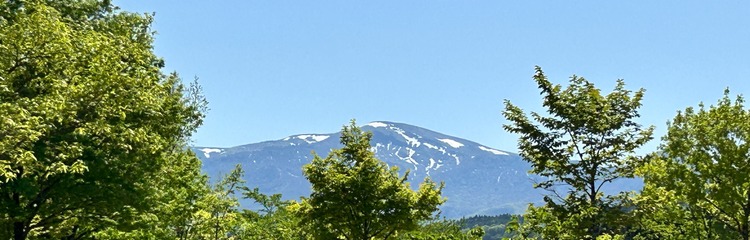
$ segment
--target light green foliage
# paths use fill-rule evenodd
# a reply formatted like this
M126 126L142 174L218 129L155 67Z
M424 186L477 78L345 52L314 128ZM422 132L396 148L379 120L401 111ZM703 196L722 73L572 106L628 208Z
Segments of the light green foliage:
M239 205L238 200L235 194L243 188L244 182L243 178L244 172L238 164L233 170L218 183L213 188L210 194L204 196L198 203L199 209L194 216L196 239L232 239L230 234L235 227L240 224L241 216L238 210Z
M661 200L665 206L659 206L662 213L667 214L676 221L653 225L660 228L680 226L685 222L695 223L687 229L694 239L748 239L750 234L750 151L750 120L750 112L744 106L744 100L740 95L732 102L728 89L718 104L706 107L701 103L698 109L688 108L678 114L668 126L668 131L658 152L654 154L654 160L644 173L645 189L652 192L644 192L644 198ZM674 196L666 199L662 196Z
M552 194L544 198L546 205L538 207L530 206L525 218L525 225L538 233L540 238L577 239L595 239L602 234L615 234L621 231L619 221L623 220L623 202L620 197L604 195L601 190L602 186L620 178L632 176L637 158L633 156L633 151L651 139L653 127L644 129L632 119L639 117L637 110L641 105L644 89L634 93L624 88L624 82L619 79L612 93L604 95L593 84L581 77L573 76L568 87L564 89L559 85L554 85L548 81L541 69L537 67L534 79L539 86L548 115L531 112L531 119L519 108L506 101L506 108L503 114L511 123L503 127L508 131L522 135L519 140L520 155L533 165L530 172L549 179L538 183L534 187L548 189ZM560 191L568 191L562 195Z
M243 222L235 233L239 239L256 239L260 240L267 239L306 239L307 235L303 232L299 226L299 217L286 209L293 202L281 200L281 194L274 194L270 196L260 193L258 188L251 190L245 187L243 191L244 198L253 200L263 207L258 212L246 210L243 211Z
M199 96L188 96L177 75L164 75L160 70L164 63L152 53L151 16L114 11L108 1L36 1L12 0L0 2L0 126L0 235L0 239L84 237L101 230L111 228L127 231L139 228L139 222L159 216L143 214L160 206L170 193L163 184L180 184L184 186L195 181L194 170L177 166L198 167L199 163L186 147L186 141L201 121L203 99ZM183 178L169 174L189 173Z
M312 195L308 198L303 198L301 203L290 206L290 210L301 216L303 225L316 239L386 239L394 237L400 232L416 229L421 221L429 219L444 200L440 195L442 188L427 178L420 186L418 191L413 191L406 182L408 173L404 177L400 177L395 167L388 168L384 163L376 159L370 149L371 132L362 132L352 120L351 125L343 128L341 137L342 149L334 150L325 159L315 155L314 161L303 168L304 174L312 185Z
M304 239L305 235L298 227L298 217L289 213L285 208L291 202L281 200L281 195L277 194L270 196L260 193L258 188L251 190L244 185L244 172L239 164L233 170L213 186L209 187L202 175L198 178L193 187L175 188L164 189L170 191L163 196L171 199L165 199L158 209L140 213L141 218L136 221L139 225L137 229L129 231L123 231L116 229L107 229L95 235L100 239L194 239L198 240L215 239ZM238 196L255 200L264 208L259 211L239 210Z
M289 213L286 209L290 202L281 200L281 194L275 194L270 196L260 193L257 188L251 190L245 186L243 178L244 174L240 165L237 165L233 171L214 187L212 193L200 200L198 205L202 210L197 213L194 218L196 235L190 239L302 239L305 235L298 228L298 217ZM260 211L239 210L238 194L247 199L252 199L263 207Z
M257 188L251 190L244 185L244 173L240 165L237 165L232 172L227 175L206 194L202 195L194 204L194 208L187 224L182 224L184 230L176 236L183 239L304 239L305 235L298 227L298 217L290 213L285 209L291 202L281 200L281 194L275 194L270 196L260 193ZM254 200L263 207L260 211L240 210L237 196Z
M463 221L440 219L436 218L435 220L431 220L424 223L418 228L414 230L400 234L395 239L410 240L480 240L484 235L484 231L481 227L477 226L471 229L465 230L462 229Z
M704 225L711 221L700 216L696 209L684 204L684 198L676 195L674 191L668 190L660 186L665 182L661 182L657 185L653 184L646 184L639 195L634 196L630 205L633 226L628 236L635 240L646 239L706 239L699 236L706 236ZM656 162L638 170L638 176L646 172L650 175L664 173L663 162L660 163ZM665 177L662 181L668 181Z

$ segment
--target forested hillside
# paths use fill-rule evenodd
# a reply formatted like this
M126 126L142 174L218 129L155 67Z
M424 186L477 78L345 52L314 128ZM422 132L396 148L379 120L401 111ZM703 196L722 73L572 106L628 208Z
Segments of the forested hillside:
M467 230L472 229L478 227L482 228L484 232L483 240L496 240L509 238L514 237L512 233L506 230L509 224L513 224L514 221L518 221L519 217L514 215L508 214L502 214L493 216L480 215L464 218L458 220L461 224L463 229Z

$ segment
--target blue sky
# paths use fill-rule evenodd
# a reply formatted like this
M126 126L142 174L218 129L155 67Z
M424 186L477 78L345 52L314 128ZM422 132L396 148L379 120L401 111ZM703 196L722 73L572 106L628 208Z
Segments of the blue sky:
M584 77L608 93L616 79L624 79L629 89L646 88L640 123L656 126L655 139L641 151L653 151L665 131L666 123L677 111L701 102L714 103L728 86L734 94L750 95L750 1L485 1L119 1L114 3L127 11L156 13L154 28L157 33L154 51L166 60L166 70L179 72L186 81L198 76L212 108L204 124L194 136L195 145L225 147L278 139L294 134L336 132L353 117L361 124L381 120L408 123L477 142L491 147L516 152L517 136L503 131L502 100L508 99L525 110L542 111L540 94L532 79L535 64L541 66L552 82L566 84L572 74Z

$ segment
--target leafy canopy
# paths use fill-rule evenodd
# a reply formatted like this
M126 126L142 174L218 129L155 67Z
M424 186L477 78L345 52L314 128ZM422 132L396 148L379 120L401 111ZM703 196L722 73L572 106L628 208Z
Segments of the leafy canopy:
M186 146L191 133L201 124L205 102L202 97L183 86L177 74L165 75L161 72L163 61L152 53L151 16L116 11L107 1L69 0L65 1L13 0L0 2L0 115L0 226L0 238L82 238L102 229L113 228L127 231L137 228L148 210L158 208L166 188L186 185L197 180L180 176L195 176L195 169L181 169L177 166L199 167L199 162ZM178 184L165 187L162 183Z
M614 221L621 219L621 201L615 197L606 197L602 192L602 187L619 178L632 176L637 158L633 155L635 150L651 139L653 127L643 129L634 119L639 117L638 110L644 92L643 88L634 93L624 88L624 82L620 79L611 93L604 95L592 83L581 77L575 76L571 77L569 86L565 89L548 81L541 68L537 67L534 78L543 96L543 105L547 110L548 115L531 112L531 119L518 107L506 100L503 115L511 122L503 127L508 131L521 135L519 141L520 156L532 164L531 173L547 178L534 186L548 190L553 194L544 198L546 205L540 208L531 206L525 219L529 226L535 225L542 238L556 237L573 239L586 238L593 239L602 234L616 232ZM561 194L560 190L568 191L566 195Z
M370 151L370 140L373 133L361 131L353 120L349 126L344 126L341 136L341 142L345 147L332 151L326 159L315 155L314 160L303 168L303 172L312 185L312 193L309 198L303 198L301 203L289 206L301 216L305 228L317 239L386 239L395 237L397 233L416 229L421 221L429 219L445 200L441 196L442 184L438 186L428 178L422 183L417 191L411 190L407 181L408 172L401 178L396 167L389 168Z
M647 189L657 189L650 193L644 192L645 199L659 199L658 194L675 196L670 199L665 199L659 203L671 208L659 208L661 212L671 212L676 216L673 220L656 223L651 227L660 228L671 227L692 233L694 238L717 239L750 239L750 153L750 111L745 108L743 96L738 96L732 101L727 90L717 104L706 107L702 102L697 109L690 107L678 113L668 125L667 135L663 137L659 152L653 154L654 159L643 171L644 181ZM698 223L685 228L684 222Z

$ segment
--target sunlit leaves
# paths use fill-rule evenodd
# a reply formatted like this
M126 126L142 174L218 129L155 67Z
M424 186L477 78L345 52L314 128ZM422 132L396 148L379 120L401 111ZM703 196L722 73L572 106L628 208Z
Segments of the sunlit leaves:
M663 196L674 196L669 199L664 199L657 210L666 213L679 214L671 220L651 225L655 228L673 227L679 229L684 227L683 222L695 223L689 229L695 238L715 239L739 238L746 239L750 236L750 170L750 112L744 106L744 99L740 96L732 100L727 89L724 95L715 105L707 106L700 104L698 108L688 108L678 113L668 125L668 132L664 139L659 152L654 153L652 162L641 171L646 184L642 199L659 199Z
M445 200L440 196L442 187L428 179L421 184L418 191L411 190L405 176L401 177L395 167L389 167L375 157L369 150L372 133L361 131L352 120L351 126L344 126L341 137L342 149L335 150L326 158L315 156L314 160L303 168L304 173L312 185L313 192L309 198L303 198L301 203L290 205L290 210L301 216L302 226L317 239L369 239L373 238L382 239L395 236L401 231L415 230L419 225L420 221L429 219L437 209Z
M548 81L541 68L537 67L534 79L542 93L543 105L547 111L547 115L533 112L528 116L518 107L506 100L503 114L510 123L503 126L507 131L521 135L519 141L520 155L532 165L531 173L545 177L534 186L551 191L550 196L545 197L546 206L538 207L530 206L526 216L526 227L530 228L543 238L578 239L592 239L608 234L615 236L620 230L617 225L623 210L621 198L603 195L602 186L620 178L632 177L638 158L634 156L634 150L641 146L651 139L653 127L644 129L634 121L639 115L637 111L645 90L634 92L625 89L623 80L619 80L611 93L605 95L590 82L581 77L572 76L568 87L563 88Z
M123 230L131 230L154 216L145 210L157 209L162 192L169 192L163 184L168 178L181 179L176 176L166 176L162 173L176 165L190 165L198 160L186 148L186 140L199 124L203 115L201 106L190 104L206 104L185 91L177 74L165 75L160 70L164 63L152 52L151 16L119 12L107 1L51 1L19 0L0 2L0 92L0 195L6 196L0 199L0 238L23 238L31 236L45 238L79 237L91 235L93 231L113 227ZM190 183L194 179L182 179Z

